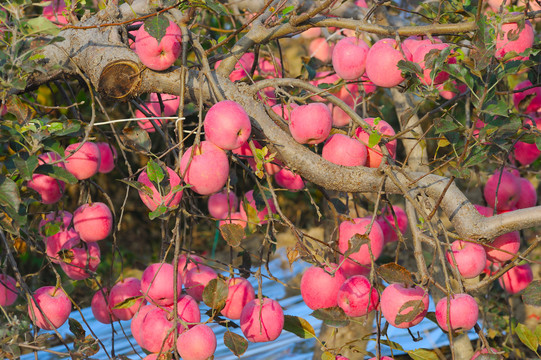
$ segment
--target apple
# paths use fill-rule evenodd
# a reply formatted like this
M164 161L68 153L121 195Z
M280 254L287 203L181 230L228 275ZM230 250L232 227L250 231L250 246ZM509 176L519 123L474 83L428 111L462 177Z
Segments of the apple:
M243 54L235 66L234 69L229 76L229 79L234 82L241 80L249 75L253 65L255 58L255 54L250 52ZM221 62L221 60L215 63L215 68L217 69Z
M150 352L156 353L161 351L166 352L173 348L174 344L174 321L169 312L157 307L148 311L140 324L139 337L141 341L139 345Z
M183 284L185 283L185 275L187 271L197 266L197 264L201 264L204 262L202 258L196 255L190 255L182 254L178 256L177 270Z
M355 275L346 280L341 286L337 295L337 304L348 316L355 317L363 316L376 309L379 303L379 295L376 288L370 284L370 281L365 276L359 275Z
M60 249L65 251L65 257L60 260L60 265L61 267L68 277L74 280L81 280L89 278L91 272L95 272L101 261L100 247L94 242L87 243L81 240L77 237L69 239Z
M284 168L274 175L275 180L278 185L291 191L297 191L301 190L305 187L305 183L300 175L294 173L286 168Z
M325 104L319 103L310 103L310 104L299 106L293 109L290 116L289 127L292 137L298 142L302 144L317 144L322 142L329 136L332 126L332 116L330 110Z
M276 104L270 108L278 115L282 117L285 121L285 122L289 122L290 115L291 111L299 106L299 105L295 103L291 103L287 105L280 104Z
M329 137L325 143L322 150L322 157L331 162L339 165L348 166L361 166L365 164L367 159L367 151L366 146L359 142L358 140L342 134L337 133Z
M307 306L313 310L338 306L337 299L338 291L346 279L342 269L335 264L330 264L330 266L325 266L325 269L313 266L307 269L304 273L301 279L300 288L302 297Z
M185 282L184 285L186 292L197 301L202 301L204 288L211 280L217 278L217 274L213 269L205 265L199 264L186 272L184 279Z
M474 204L474 206L479 213L481 215L485 217L489 217L493 216L494 212L494 211L492 208L483 206L482 205Z
M199 324L179 335L176 344L178 353L183 360L206 360L212 357L216 349L217 345L216 336L211 328L207 325L203 324Z
M541 151L537 147L536 143L527 143L520 141L516 141L514 145L514 157L520 164L525 166L529 165L539 158Z
M112 313L108 305L108 292L107 288L103 288L96 291L91 301L91 309L95 319L101 323L105 324L109 324L114 321L118 320Z
M210 108L204 119L204 128L206 140L211 142L220 148L226 150L231 150L236 149L243 145L248 139L251 133L251 124L250 119L243 107L234 101L229 100L225 100L217 103Z
M257 298L246 304L241 313L240 320L241 329L245 337L251 342L266 342L276 340L282 331L284 324L284 316L283 311L279 303L275 300L268 298L261 299Z
M171 94L165 94L161 93L159 94L161 98L163 106L163 110L162 112L159 96L158 98L158 93L151 93L149 102L146 103L150 110L151 110L156 114L160 114L166 117L175 116L177 113L180 104L180 100L179 96Z
M438 84L436 86L440 94L440 96L447 100L449 100L455 97L458 93L462 94L466 92L468 88L465 84L461 83L457 83L455 80L451 80L450 83L452 85ZM475 132L474 130L474 134L475 136Z
M69 24L69 20L62 13L67 10L64 0L53 0L50 5L45 6L43 9L42 15L47 19L52 22L56 23L58 27L62 27L66 24Z
M239 202L237 197L234 192L225 189L218 193L211 195L208 200L208 206L209 214L213 217L217 219L221 219L226 218L228 214L233 213L237 211Z
M528 179L520 177L519 179L521 184L521 193L518 201L516 205L516 209L522 209L536 206L538 197L537 198L537 193L536 189L532 183Z
M411 36L402 41L402 48L407 49L408 52L413 56L416 51L420 46L425 45L440 44L443 42L438 38L433 38L434 42L433 42L429 39L424 39L420 36ZM423 59L424 61L424 56Z
M174 208L179 204L182 198L183 190L179 191L173 192L175 187L181 184L181 180L178 174L172 169L166 166L169 180L169 185L168 183L169 191L164 195L166 184L160 184L161 193L150 180L146 171L141 172L138 177L137 181L150 188L152 194L150 195L144 191L139 191L139 196L148 209L152 211L156 210L159 205L164 205L169 208Z
M341 268L345 277L348 278L353 277L351 276L358 275L369 276L370 270L370 268L362 265L358 264L349 258L344 258L341 254L339 257Z
M180 55L182 50L182 33L180 27L170 20L169 25L166 29L165 34L159 42L145 30L145 24L141 25L136 34L135 47L135 51L142 63L150 69L157 71L162 71L167 69L173 65L173 64Z
M28 313L33 323L40 328L46 330L51 330L62 326L67 320L71 312L71 302L70 300L62 288L57 288L53 286L44 286L35 291L28 306Z
M509 233L504 234L496 238L489 244L492 247L485 246L486 255L487 259L496 262L505 262L512 259L518 252L520 247L520 235L518 231L514 231Z
M263 201L263 205L259 205L259 207L263 206L262 210L258 210L253 194L255 191L251 190L244 194L243 204L240 207L240 213L244 219L249 219L246 212L246 208L250 207L256 211L257 217L259 220L259 225L263 225L267 223L269 218L275 213L277 212L277 210L272 197L267 198L267 203L268 201L269 208L266 205L263 199L261 197L261 201ZM270 207L271 215L269 215L269 209Z
M228 280L228 294L224 308L221 311L222 315L230 319L236 320L240 319L240 317L242 310L247 303L255 299L255 292L253 287L249 281L241 277L235 277Z
M105 142L100 142L95 144L99 147L98 148L100 153L100 164L98 172L103 173L109 173L114 169L117 156L117 153L115 148L109 144Z
M144 334L141 334L141 326L144 319L147 313L157 308L156 305L148 304L136 309L136 311L133 315L130 325L131 332L133 336L137 343L137 344L142 345L143 341Z
M371 148L367 145L369 145L370 134L362 128L360 126L356 131L356 136L362 144L367 146L368 153L367 166L374 168L378 168L381 163L383 156L380 145L376 144ZM381 120L375 125L375 118L368 118L364 119L370 126L372 132L376 131L384 137L391 137L396 134L393 128L385 120ZM397 140L395 139L386 143L386 147L389 154L392 158L396 158L396 154Z
M143 272L141 280L141 291L145 297L152 303L161 306L169 305L174 303L174 298L175 294L174 287L174 269L173 265L166 263L155 263L148 266ZM176 292L179 297L182 289L182 278L177 275L177 283Z
M449 306L449 315L447 307L448 298L444 297L436 304L436 319L438 324L444 331L449 332L448 320L453 331L462 330L467 331L473 328L477 322L479 310L476 300L471 296L462 292L461 294L456 294L450 297Z
M312 40L309 45L309 56L317 59L324 63L327 63L331 61L333 52L333 46L329 44L327 40L323 37L319 37Z
M46 253L50 260L54 263L60 264L61 262L58 253L66 243L70 240L75 239L78 241L80 238L78 233L74 229L70 228L71 229L64 230L57 233L48 237L43 238L46 248Z
M384 237L384 244L395 241L398 241L398 236L396 232L397 227L401 234L405 234L408 228L408 219L406 213L402 208L398 206L392 205L392 208L396 217L396 220L398 224L398 228L393 215L390 209L387 208L382 214L383 215L377 217L376 220L380 226L382 230Z
M315 27L307 30L306 30L300 34L301 36L302 37L306 39L312 39L317 38L321 36L321 28L317 27Z
M370 49L366 58L366 73L369 79L377 86L388 88L396 86L404 80L400 70L397 65L400 60L406 60L411 59L411 54L407 48L402 48L406 56L405 59L398 47L395 39L385 38L376 42Z
M339 249L343 254L348 250L349 244L349 240L355 235L365 235L371 220L370 218L356 218L351 221L343 221L339 227L339 236L338 243ZM370 244L371 252L376 260L382 253L384 242L383 233L378 223L374 222L368 237ZM368 244L364 243L357 252L351 254L350 258L358 261L362 265L367 265L371 264L370 252L369 251Z
M360 78L365 72L365 67L366 57L370 47L361 39L354 37L347 37L339 40L332 52L332 65L337 75L343 79L348 80L352 80Z
M456 240L451 245L450 252L446 252L446 257L451 266L455 268L455 261L459 272L465 279L475 278L483 272L486 262L486 253L484 247L479 244L460 240ZM453 256L450 255L452 251Z
M130 320L134 315L144 301L141 291L141 284L140 280L132 277L127 277L115 284L111 289L109 296L109 306L114 316L121 320ZM114 307L131 298L137 298L131 306L124 308L115 309Z
M514 89L513 98L513 102L515 107L518 111L526 113L526 114L535 113L541 108L541 87L537 86L523 91L519 91L519 90L533 86L530 80L526 80L519 83ZM525 100L528 100L523 104L521 103Z
M203 141L198 145L193 145L186 150L181 159L180 166L180 173L186 183L192 185L191 190L201 195L209 195L220 191L224 186L229 175L229 163L226 153L220 148L208 141Z
M199 307L197 301L189 295L181 295L177 302L177 312L179 319L186 323L187 328L191 328L201 321L201 315ZM173 311L173 304L166 307ZM182 329L186 329L183 323L182 325Z
M28 187L36 191L40 195L42 204L53 204L59 201L63 197L65 186L64 182L47 175L41 174L33 174L31 180L27 182ZM47 164L61 160L61 157L57 154L53 152L43 153L38 157L39 165ZM53 166L65 167L64 162L59 162Z
M502 275L499 279L499 284L504 290L510 294L515 294L523 290L528 287L533 280L533 273L530 264L526 263L525 264L519 265L512 268Z
M86 242L93 242L105 239L105 238L111 234L113 225L113 217L109 208L106 204L99 202L96 202L82 205L74 212L73 218L74 228L79 234L82 240Z
M428 292L418 286L406 287L401 284L395 283L386 287L382 293L380 301L382 314L390 325L399 328L408 328L419 324L424 318L428 310L429 302ZM398 316L407 317L401 319ZM416 313L417 315L412 318Z
M50 212L40 221L38 226L40 235L45 236L47 235L47 230L57 226L58 226L59 230L67 230L72 220L73 216L70 212L63 210L58 211Z
M4 274L0 274L0 306L4 307L12 305L16 301L18 296L18 292L16 288L16 281L13 277Z
M496 48L495 58L502 59L508 52L515 52L519 54L532 47L535 36L533 28L529 20L526 20L522 29L519 29L518 23L508 23L501 25L501 32L497 31L495 48ZM511 60L527 60L529 57L516 56ZM516 36L518 31L518 37Z
M394 360L393 358L386 356L382 356L379 360ZM376 356L372 358L368 360L378 360ZM338 358L336 359L338 360Z
M86 142L81 145L80 149L78 149L81 143L75 143L67 146L65 152L66 156L65 165L66 169L79 180L88 179L97 173L99 169L101 160L99 147L94 142Z
M444 71L440 71L435 74L431 74L435 71L432 69L427 69L425 62L425 57L433 50L441 51L450 46L444 43L438 43L434 44L430 43L428 44L422 44L416 48L415 52L412 53L412 61L420 65L420 66L423 71L423 77L421 78L421 82L426 85L435 85L443 83L449 79L449 74ZM451 58L447 61L450 63L456 63L456 59Z
M487 203L491 208L496 208L497 211L510 210L514 208L520 198L521 186L519 178L506 170L501 171L503 172L497 171L492 175L491 175L487 181L484 190L484 196ZM497 205L496 202L496 192L497 194Z

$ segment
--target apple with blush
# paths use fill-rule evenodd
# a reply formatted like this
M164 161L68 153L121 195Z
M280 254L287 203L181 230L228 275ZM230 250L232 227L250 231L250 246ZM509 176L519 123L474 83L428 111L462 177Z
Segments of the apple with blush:
M108 297L109 297L107 288L103 288L96 291L91 301L91 309L95 319L99 322L105 324L110 324L110 323L118 320L112 313L108 305Z
M406 56L405 59L398 47L396 40L388 38L384 38L376 42L370 49L366 57L366 73L368 77L375 85L386 88L394 87L400 84L404 79L398 66L398 62L402 60L411 60L411 54L407 48L402 48Z
M203 264L204 262L202 258L196 255L194 255L180 254L178 258L177 269L178 273L181 278L183 285L185 282L185 275L187 271L197 266L197 264Z
M378 168L383 158L383 154L379 144L374 145L373 147L369 147L370 134L366 130L361 127L358 127L355 133L357 139L367 147L368 152L366 165L372 168ZM384 137L392 137L396 134L392 126L383 120L377 120L374 118L367 118L363 120L371 127L371 132L377 131L376 132ZM396 157L397 140L393 139L385 144L387 151L392 158Z
M52 330L60 327L67 321L71 312L72 303L62 288L57 288L54 286L44 286L35 291L28 306L28 313L33 323L38 327L45 330Z
M298 106L291 111L289 125L291 135L298 143L305 144L317 144L323 142L329 136L332 126L332 115L329 109L325 104L319 103L310 103L310 104Z
M242 310L240 318L240 326L243 333L247 340L251 342L265 342L272 341L278 338L282 331L284 326L284 316L282 308L277 301L269 298L262 298L264 299L255 298L255 299L247 303Z
M407 215L403 208L399 206L392 205L392 211L388 208L382 212L382 215L377 217L376 220L380 226L384 235L384 243L386 244L394 241L398 241L398 236L396 232L398 230L400 233L405 234L408 228L408 220ZM394 220L396 215L396 221Z
M529 20L526 20L522 29L521 29L517 23L506 23L501 26L501 32L497 30L496 39L496 45L495 43L496 50L495 57L498 59L503 59L507 53L514 52L519 54L532 47L535 39L535 32ZM519 56L518 55L511 60L527 60L529 57Z
M456 266L460 274L466 279L474 278L481 274L485 268L486 260L486 253L484 247L478 243L468 242L460 240L456 240L451 245L450 251L446 253L447 260L453 268Z
M349 258L344 258L341 254L339 258L341 264L340 268L341 268L346 279L351 277L357 275L369 276L370 272L370 268L366 266L357 263Z
M210 108L205 117L203 122L206 140L211 142L220 148L226 150L231 150L236 149L243 145L248 139L251 133L251 124L250 119L243 107L235 101L225 100L217 103Z
M365 72L365 63L367 54L370 48L363 40L356 37L347 37L340 40L335 46L332 53L332 65L337 75L341 78L347 80L354 80L360 78Z
M147 313L157 308L154 304L148 304L144 305L137 309L132 318L130 325L131 332L133 337L137 343L141 346L143 340L144 334L141 334L141 326L144 319Z
M117 156L117 153L115 148L109 144L105 142L100 142L95 144L99 147L98 148L100 153L100 165L98 171L100 173L109 173L114 169Z
M505 262L511 260L518 252L520 248L520 235L518 231L512 231L514 232L507 233L495 238L491 243L484 244L487 259L496 262Z
M365 276L359 275L355 275L345 281L338 290L337 299L338 306L343 310L346 315L353 317L358 317L363 316L376 309L379 303L379 295L376 288L370 284L370 281Z
M274 175L274 179L279 186L287 189L294 192L302 190L305 186L304 181L300 175L294 173L286 168L284 168Z
M87 141L81 145L81 143L75 143L68 146L65 148L66 159L64 163L67 170L79 180L88 179L97 173L100 167L101 159L100 149L95 143Z
M160 71L166 70L173 65L173 64L180 55L182 50L182 33L180 27L172 21L170 21L164 35L159 41L147 32L144 22L136 33L135 46L135 51L142 63L151 70Z
M164 306L173 304L175 295L174 278L174 273L175 271L173 265L166 263L155 263L148 266L144 271L141 278L141 291L144 297L150 302L160 306ZM179 297L182 289L182 278L177 275L176 296Z
M309 45L309 56L317 59L324 63L327 63L331 61L333 52L333 47L335 46L330 45L326 39L322 37L319 37L312 40Z
M183 330L191 328L197 324L201 322L201 315L199 307L197 301L189 295L182 295L178 298L177 305L177 313L180 320L186 324L182 324ZM173 305L169 305L170 306L166 307L173 311Z
M209 197L208 202L208 206L209 214L214 218L219 219L223 219L227 217L227 215L236 212L238 208L239 201L237 197L234 192L224 189L223 191L214 194Z
M140 324L140 332L139 336L141 341L140 346L150 352L156 353L159 352L166 352L174 347L174 321L169 312L157 307L147 312Z
M65 187L65 183L48 175L40 174L35 173L27 184L28 187L34 190L40 195L41 203L46 204L53 204L58 202L63 196ZM53 152L48 152L38 156L38 161L39 165L49 164L55 162L54 166L65 167L64 162L57 162L62 159L59 155Z
M532 183L528 179L520 177L519 179L521 184L521 193L518 201L516 204L516 209L521 209L528 208L536 206L538 198L536 189Z
M217 273L210 266L199 264L186 272L184 279L185 282L184 285L186 292L197 301L202 301L204 288L211 280L217 278Z
M370 218L356 218L351 221L343 221L339 226L339 231L338 246L340 251L344 253L348 250L350 239L356 235L364 236L368 230L371 220ZM384 242L383 233L378 223L374 222L368 235L371 251L376 260L382 253ZM369 244L364 243L357 252L351 253L350 258L356 260L362 265L367 265L371 264L370 251L368 247Z
M255 299L255 292L253 287L249 281L241 277L235 277L227 280L228 290L228 294L224 308L221 311L222 315L230 319L236 320L240 319L240 317L242 310L247 303Z
M87 243L80 240L77 236L69 240L62 246L61 250L63 254L60 258L60 265L62 269L68 277L74 280L83 280L89 278L91 274L96 271L101 261L101 255L99 246L94 242Z
M528 287L533 280L533 273L530 264L526 263L524 264L515 266L502 275L499 279L499 284L504 290L510 294L515 294L523 290Z
M88 243L102 240L109 236L112 231L113 225L113 217L109 208L106 204L99 202L93 202L95 203L83 204L74 212L73 217L74 228L77 232L82 240Z
M324 268L313 266L307 269L304 273L301 279L300 288L302 297L306 305L313 310L338 306L337 299L338 291L346 279L342 269L335 264L329 264L331 265Z
M365 145L355 139L343 134L338 133L330 136L325 143L322 150L322 157L327 160L338 165L349 166L361 166L365 164L367 159L367 150Z
M497 171L492 175L489 178L486 183L484 190L484 196L487 203L491 208L496 208L497 212L504 210L511 210L514 208L520 197L521 185L519 178L507 170ZM497 204L496 201L496 193L497 195Z
M216 350L217 344L216 336L211 328L207 325L203 324L199 324L179 335L176 344L178 353L183 360L206 360L212 357Z
M477 322L479 313L478 305L475 299L468 294L463 293L452 295L449 299L449 313L448 310L448 298L444 297L437 303L435 315L438 324L444 331L448 332L449 330L448 321L452 331L462 330L467 331L473 328Z
M277 210L273 200L271 197L267 198L267 202L266 204L261 197L261 201L263 201L263 205L259 205L259 209L254 196L254 192L255 191L251 190L245 193L243 201L240 207L240 212L243 219L248 219L246 209L248 208L250 212L252 209L255 210L256 215L259 220L259 225L264 225L268 222L268 218L278 211ZM269 215L269 209L270 207L271 215Z
M73 228L69 228L69 229L61 231L53 235L43 238L46 248L46 253L50 260L54 263L60 264L61 262L58 253L67 242L72 239L76 239L77 241L80 239L79 235Z
M127 277L120 281L113 286L109 294L109 306L114 316L121 320L130 320L138 310L141 305L145 303L141 291L141 283L139 279L131 277ZM133 305L129 307L116 309L114 307L131 298L136 298Z

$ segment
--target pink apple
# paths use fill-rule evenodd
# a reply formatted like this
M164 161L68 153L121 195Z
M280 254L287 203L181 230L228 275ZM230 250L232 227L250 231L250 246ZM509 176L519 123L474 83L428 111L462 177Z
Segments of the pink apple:
M141 342L139 345L148 351L156 353L161 351L166 352L174 347L174 321L172 316L166 311L157 307L147 312L142 321L140 326L139 335Z
M299 106L300 105L294 104L296 103L292 103L287 105L279 104L272 106L271 108L276 114L280 116L287 122L289 121L291 111Z
M178 258L177 271L181 278L183 285L185 282L185 275L187 271L197 266L197 264L203 264L203 261L204 262L202 258L196 255L191 255L181 254Z
M70 212L63 210L58 211L50 212L41 220L38 226L40 235L44 236L47 235L47 228L54 226L58 226L60 230L67 230L72 220L73 216Z
M518 253L520 246L520 235L518 231L514 231L509 233L504 234L496 238L489 244L492 247L485 246L486 255L487 259L496 262L504 262L510 260Z
M458 83L454 80L450 80L450 85L444 84L437 84L436 87L438 90L440 94L440 96L447 100L449 100L455 97L458 93L462 94L465 93L468 88L466 84ZM475 136L475 131L474 134Z
M448 80L449 76L448 72L440 71L434 74L433 75L434 69L426 69L425 57L433 50L441 51L450 46L448 44L440 43L435 44L424 44L419 46L412 54L412 61L420 65L421 69L423 69L423 76L421 80L425 85L440 84ZM450 58L448 63L456 63L456 59L452 58L452 62Z
M138 126L149 133L154 133L156 130L153 124L153 121L158 127L163 125L163 123L167 121L168 120L160 119L149 119L153 117L158 117L158 114L153 111L149 112L149 117L139 110L135 110L135 118L140 119L142 119L137 121Z
M253 65L255 58L255 53L246 53L241 56L240 60L236 64L234 70L230 73L229 79L234 82L238 81L248 76ZM221 62L221 60L215 63L215 68L217 68Z
M85 142L78 151L77 149L81 143L77 143L67 146L65 152L66 156L65 165L66 169L79 180L88 179L97 173L99 169L101 160L99 147L94 142Z
M322 157L329 161L339 165L348 166L361 166L366 163L367 155L367 151L366 146L359 142L358 140L342 134L337 133L329 137L322 149Z
M352 80L360 78L364 74L366 58L368 52L370 48L363 40L355 37L349 37L339 40L332 53L332 61L333 67L337 75L343 79L348 80Z
M86 242L93 242L105 239L112 232L113 222L112 214L109 208L106 204L99 202L81 205L74 213L73 220L75 229L79 234L82 240Z
M497 194L497 204L496 208L498 211L505 210L512 210L520 198L521 186L519 178L508 171L504 170L503 172L497 171L492 175L488 179L484 189L484 196L487 203L490 207L495 208L496 202L496 192Z
M95 319L101 323L105 324L109 324L114 321L118 320L112 313L108 305L108 292L107 288L103 288L96 291L91 301L91 309Z
M514 145L514 155L516 160L521 164L525 166L529 165L539 158L541 151L537 147L536 143L529 144L531 143L526 143L521 141L517 141Z
M357 275L369 276L370 270L370 268L359 264L355 262L349 258L345 259L341 254L339 258L341 265L342 263L341 268L345 277L348 278Z
M474 204L474 206L479 213L480 214L485 217L489 217L493 216L494 212L495 211L491 208L483 206L476 204Z
M146 298L151 302L157 305L162 306L173 304L175 295L174 288L174 269L173 265L166 263L155 263L148 266L143 273L141 280L141 291ZM177 298L180 294L182 289L182 281L181 277L177 276L177 289L176 287Z
M370 142L370 134L362 128L360 126L356 131L356 136L362 144L367 146L368 153L367 166L374 168L378 168L381 163L383 156L380 145L376 144L371 148L368 146ZM364 119L370 126L372 132L376 131L384 137L391 137L396 134L393 128L386 121L381 120L375 125L375 118L368 118ZM386 147L389 154L392 158L396 157L397 140L395 139L386 143Z
M382 360L395 360L392 358L387 356L383 356L379 359ZM374 358L368 359L371 360L378 360L377 357L372 357ZM338 358L336 359L338 360Z
M533 207L537 204L537 193L536 189L533 185L528 179L520 177L519 179L521 184L521 193L518 201L516 205L517 209L522 209L526 208Z
M515 52L519 54L532 47L535 35L533 28L529 20L526 20L523 28L519 29L518 23L506 23L501 26L501 32L498 31L496 37L496 58L501 59L509 52ZM513 60L526 60L527 57L516 56ZM518 39L517 36L517 31L518 33Z
M342 269L338 268L336 264L331 264L331 267L326 266L325 269L313 266L306 270L301 279L300 289L302 297L307 306L313 310L338 306L337 305L337 297L338 291L346 279Z
M107 173L111 172L114 168L117 155L116 149L111 145L105 142L101 142L96 144L98 147L100 154L100 164L98 172L103 173Z
M523 290L528 287L533 280L533 273L530 264L526 263L525 264L516 266L512 268L502 275L499 279L499 283L502 288L507 292L511 294L517 293Z
M330 62L332 57L333 51L333 46L329 44L327 40L323 37L319 37L312 40L309 46L309 56L317 59L324 63Z
M250 119L243 107L234 101L229 100L225 100L217 103L210 108L205 117L204 122L204 128L206 140L210 141L221 149L228 150L237 149L245 143L251 134L251 124Z
M61 27L66 24L69 24L69 20L62 13L67 10L64 0L53 0L50 5L44 7L42 14L45 18L52 22L57 24L58 27Z
M184 284L186 292L197 301L202 301L204 288L211 280L217 278L217 273L213 269L208 266L199 264L195 267L187 271L184 278L185 282Z
M71 302L70 300L62 288L56 288L53 286L47 286L39 288L35 291L28 306L28 313L33 323L40 328L46 330L51 330L61 326L68 320L71 310ZM41 310L38 309L38 305Z
M246 304L242 311L240 318L240 323L241 329L245 337L251 342L266 342L275 340L282 332L284 324L284 316L283 311L279 303L273 299L267 298L262 299L256 298Z
M74 239L79 242L80 238L79 235L74 229L70 228L68 230L64 230L57 233L51 236L42 238L46 246L46 253L50 260L54 263L60 264L61 262L58 253L66 243L70 240Z
M406 287L401 284L395 283L386 287L382 293L380 301L382 314L391 325L398 328L408 328L419 324L424 318L428 310L429 302L428 292L418 286ZM409 321L401 320L398 316L405 316L410 318L415 314L419 314Z
M199 307L197 301L189 295L181 295L177 303L177 312L179 319L186 323L188 329L191 328L201 321L201 315ZM173 304L167 307L173 311ZM183 325L182 329L186 329L186 327Z
M516 109L520 111L528 114L532 113L536 113L541 107L541 87L537 87L531 88L527 90L521 91L517 91L519 90L533 86L530 80L525 80L518 84L514 89L513 98L513 102ZM521 103L525 100L528 100L523 104Z
M109 306L114 316L121 320L130 320L137 311L144 300L143 299L141 291L141 284L140 280L132 277L128 277L117 283L112 287L109 296ZM126 308L115 309L114 307L131 298L135 298L138 297L134 302L134 304Z
M446 253L446 257L451 266L455 267L455 261L459 272L463 277L467 279L476 277L482 273L485 267L486 259L486 253L483 246L479 244L460 240L452 242L450 251L453 253L454 261L450 252Z
M289 124L289 128L292 136L296 141L302 144L317 144L322 142L329 136L332 126L332 116L330 110L325 104L319 103L310 103L310 104L299 106L292 110Z
M307 30L306 30L300 34L301 36L302 37L306 39L312 39L317 38L321 36L321 28L317 27L315 27Z
M156 189L156 187L150 180L146 171L141 172L137 180L140 183L150 188L152 195L150 195L144 191L139 191L139 195L144 204L152 211L156 210L159 205L164 205L169 208L174 208L179 204L182 198L183 191L179 191L173 192L176 186L180 185L181 180L178 174L171 168L167 167L167 173L169 178L168 193L164 194L166 190L164 184L160 184L161 192Z
M267 201L271 211L271 215L269 215L269 209L264 202L265 205L259 205L259 208L264 207L260 210L258 210L258 205L257 205L253 195L254 190L249 190L244 196L243 203L240 207L240 212L244 219L248 219L246 211L246 207L250 207L250 208L255 210L260 225L263 225L267 223L269 218L277 211L276 207L272 198L271 197L267 198ZM264 201L263 198L260 200Z
M201 324L195 326L179 335L176 344L179 354L183 360L206 360L212 357L216 349L217 345L216 337L212 329L207 325Z
M466 331L472 329L475 325L477 323L479 310L478 305L475 299L469 295L464 293L460 294L457 294L450 297L449 310L449 314L447 307L448 300L447 297L443 297L436 305L436 319L438 324L443 330L447 332L449 331L448 320L453 331L461 330Z
M240 317L242 310L247 303L255 299L255 291L249 281L241 277L236 277L228 280L228 294L225 305L221 312L227 318L235 320L240 319Z
M181 30L178 25L170 21L163 37L159 42L146 31L144 24L139 28L136 34L135 47L135 51L143 64L152 70L159 71L165 70L172 66L173 64L180 55L182 50L182 35Z
M162 111L159 96L158 98L158 93L151 93L149 102L146 103L150 110L152 110L155 114L160 115L167 117L176 115L179 107L180 101L179 96L170 94L159 94L161 98L163 106L163 113Z
M410 54L411 54L413 59L413 55L420 46L425 45L430 45L434 43L429 39L422 39L422 37L418 36L411 36L402 41L402 48L407 49ZM434 38L436 44L437 43L441 43L442 42L438 38Z
M286 168L284 168L274 175L275 180L278 185L291 191L297 191L301 190L305 187L305 183L300 175L294 173Z
M64 193L65 183L50 176L42 174L33 174L31 180L27 182L28 187L36 191L40 195L42 204L54 204L60 200ZM61 158L58 154L51 152L42 154L38 157L39 165L47 164L61 160ZM54 164L56 166L65 167L64 162Z
M16 301L18 296L18 292L16 288L16 280L12 277L8 275L0 274L0 306L4 307L12 305Z
M68 277L74 280L81 280L89 278L92 272L95 272L101 261L100 255L101 257L99 246L94 242L87 243L77 238L72 238L63 245L61 250L64 250L65 257L60 262L61 267Z
M141 333L141 326L146 314L152 310L157 309L156 305L148 304L140 307L133 315L130 326L133 337L140 346L143 342L144 334Z
M349 240L357 234L362 236L366 234L369 225L372 219L368 218L356 218L351 221L345 221L340 224L339 229L339 249L342 253L346 252L349 246ZM371 252L376 260L382 253L384 242L383 233L380 226L375 221L368 236L370 244ZM369 251L368 244L364 243L357 252L351 254L350 258L358 261L362 265L367 265L371 264L370 252Z
M209 214L213 217L217 219L221 219L226 218L228 214L236 212L238 207L238 199L234 192L226 189L218 193L211 195L208 200L208 206Z
M191 190L201 195L209 195L220 191L224 186L229 175L229 163L226 153L220 148L208 141L203 141L197 146L195 145L188 148L182 156L180 164L180 173L186 183L192 185Z
M402 48L407 58L405 59L398 47L396 40L388 38L378 40L370 49L366 58L366 73L368 77L375 85L388 88L396 86L404 80L400 70L397 65L400 60L405 60L412 57L407 48Z
M379 303L379 295L376 288L370 284L370 281L365 277L361 275L355 275L346 280L338 290L337 299L338 306L344 310L345 314L352 317L356 317L363 316L376 309Z
M381 216L377 217L376 220L380 226L384 235L384 240L385 244L390 243L388 242L398 241L398 236L396 232L397 224L398 226L398 231L403 234L405 234L408 228L408 219L406 213L402 208L398 206L392 205L392 208L396 217L396 223L393 214L388 208L383 212Z

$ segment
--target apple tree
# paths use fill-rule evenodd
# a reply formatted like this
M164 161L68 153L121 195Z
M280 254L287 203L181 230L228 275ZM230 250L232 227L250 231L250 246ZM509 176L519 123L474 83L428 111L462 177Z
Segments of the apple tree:
M71 343L56 330L67 321L72 309L91 306L95 320L105 323L131 319L131 335L149 358L209 359L213 356L218 341L209 323L240 329L243 335L227 330L223 342L235 355L242 356L250 342L275 341L283 330L317 340L314 359L380 359L382 345L396 352L405 349L386 334L390 326L404 330L416 341L415 326L428 317L449 337L449 348L404 350L413 359L486 359L539 357L541 207L537 205L541 147L541 95L538 36L541 3L533 0L396 1L278 0L225 1L199 0L54 0L50 1L8 0L0 8L0 157L0 219L1 223L0 302L5 322L0 351L5 358L48 348L41 330L51 330L73 358L90 357L104 344L92 334L85 335L76 320L68 321L76 339ZM289 264L307 261L310 265L295 288L324 327L317 335L308 320L285 313L277 300L265 296L261 273L278 247L284 247ZM376 341L376 352L366 352L365 341ZM129 252L130 240L141 248ZM202 319L201 303L209 309ZM103 349L113 359L115 349ZM427 312L432 300L436 312ZM290 241L277 240L284 233Z

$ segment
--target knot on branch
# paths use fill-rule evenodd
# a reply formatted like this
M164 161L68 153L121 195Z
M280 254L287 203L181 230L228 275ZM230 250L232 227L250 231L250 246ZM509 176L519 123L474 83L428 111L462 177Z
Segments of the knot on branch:
M128 60L117 60L107 65L102 72L99 78L98 89L99 93L113 99L124 101L133 96L138 92L141 82L141 69L138 63Z

